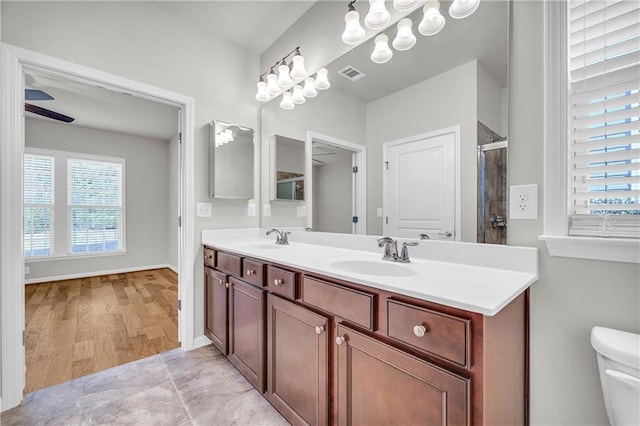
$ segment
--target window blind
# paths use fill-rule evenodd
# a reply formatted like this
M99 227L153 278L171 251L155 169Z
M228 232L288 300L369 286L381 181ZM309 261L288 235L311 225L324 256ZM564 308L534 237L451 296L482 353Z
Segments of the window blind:
M71 254L115 251L121 249L122 225L122 164L118 163L80 159L68 159L68 217L70 221Z
M53 216L54 200L53 196L54 170L54 158L49 156L24 154L24 186L23 196L24 218L23 238L24 248L24 257L48 256L52 255Z
M570 178L569 195L569 235L640 238L640 1L569 0L568 64L569 68L569 162Z

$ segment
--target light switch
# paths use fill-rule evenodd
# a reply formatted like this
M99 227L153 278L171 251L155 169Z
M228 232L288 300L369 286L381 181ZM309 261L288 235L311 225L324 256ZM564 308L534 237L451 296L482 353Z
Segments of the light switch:
M197 205L197 217L211 217L212 213L212 203L198 202Z
M247 207L247 213L249 217L255 217L256 215L256 207L254 203L249 203Z
M383 210L380 206L378 209L377 207L377 217L381 218L383 215Z
M536 183L532 185L518 185L510 186L509 199L509 215L510 219L532 219L534 220L538 218L537 212L538 208L537 202L538 194L538 187Z
M268 217L271 216L271 209L270 204L264 204L263 207L263 215L264 217Z

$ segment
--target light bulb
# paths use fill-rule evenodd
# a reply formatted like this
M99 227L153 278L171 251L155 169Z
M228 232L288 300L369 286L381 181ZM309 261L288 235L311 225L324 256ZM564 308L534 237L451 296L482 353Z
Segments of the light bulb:
M381 29L389 23L391 18L389 12L386 10L384 0L369 0L370 6L369 11L365 17L364 21L366 26L371 29Z
M398 30L397 34L392 43L394 48L399 51L404 51L409 49L413 47L416 43L416 38L412 31L412 21L408 18L404 18L399 21L397 25Z
M384 34L379 34L375 39L375 46L374 50L371 55L371 60L375 63L380 64L388 62L392 58L393 54L392 50L388 47L388 37Z
M303 90L301 85L298 84L293 86L292 100L294 104L302 104L306 101L303 95Z
M468 17L476 11L479 5L480 0L454 0L451 5L449 9L449 13L452 18L456 19L460 19Z
M308 77L305 79L305 83L303 88L302 93L305 98L312 98L317 96L317 92L314 84L314 80L312 77Z
M396 10L400 12L408 11L420 3L420 0L393 0L393 5Z
M345 29L342 35L342 41L346 44L350 45L354 45L359 43L364 40L365 36L365 31L360 24L359 20L360 16L358 12L352 6L350 7L354 9L348 11L344 19L346 24Z
M267 94L272 97L278 96L282 91L280 87L278 86L277 81L277 77L272 71L267 77L267 84L266 91L267 89Z
M233 141L234 141L233 133L232 133L231 129L226 129L225 132L225 138L227 141L227 143Z
M283 93L282 98L280 105L281 108L287 110L292 110L295 106L292 99L292 93L288 91L287 91Z
M331 86L327 76L328 72L326 68L321 68L321 69L317 71L315 82L315 88L319 90L325 90L329 88Z
M288 66L283 61L279 67L278 66L278 71L277 84L281 89L285 90L289 89L293 86L293 82L290 75L290 71Z
M423 11L424 15L418 27L418 31L425 36L433 36L443 29L445 25L445 18L440 13L440 4L438 0L430 0L423 6Z
M291 78L298 80L302 80L308 76L308 73L304 65L304 58L301 54L296 54L292 59L293 65L290 74Z
M255 97L257 101L265 102L271 99L271 96L268 94L266 89L267 85L262 78L261 79L257 84L257 92Z

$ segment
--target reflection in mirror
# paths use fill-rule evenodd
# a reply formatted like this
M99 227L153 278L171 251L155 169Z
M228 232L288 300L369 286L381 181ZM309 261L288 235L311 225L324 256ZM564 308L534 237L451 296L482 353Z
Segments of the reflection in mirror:
M367 222L366 233L381 236L391 213L385 206L383 188L388 178L383 156L385 148L417 140L455 128L460 130L454 157L455 177L452 200L456 200L453 221L455 228L439 229L410 229L417 239L420 233L428 233L432 239L453 240L470 242L490 240L480 236L481 226L489 227L500 236L494 243L503 243L506 238L506 225L500 221L507 213L497 209L507 204L502 200L490 202L484 197L505 192L497 190L482 194L490 179L486 179L484 188L479 185L478 146L488 142L481 134L482 128L491 131L491 142L503 141L508 133L508 43L509 1L482 1L476 13L464 19L452 19L446 14L446 25L437 35L426 37L416 33L417 44L407 51L393 51L393 58L385 64L374 64L370 58L374 42L370 39L326 66L333 84L323 99L297 106L295 111L278 112L277 103L267 103L262 110L263 128L302 138L303 131L328 134L366 146L367 185L366 210L357 215ZM431 212L439 210L433 197L426 199L419 186L401 183L396 187L405 189L401 203L409 208L395 214L418 213L426 217ZM502 173L497 177L492 175L491 180L497 185L506 187L506 167L501 166L485 173ZM411 183L412 172L405 167L427 167L416 161L406 161L401 174ZM296 227L295 213L281 210L281 224L286 220ZM422 19L422 7L408 15L416 26ZM485 206L490 206L482 219L478 202L485 198ZM316 185L311 184L306 199L315 200ZM391 25L385 32L391 41L395 36L396 25ZM440 10L447 11L452 2L442 0ZM331 208L341 209L336 198ZM350 184L346 177L341 178L344 187ZM491 226L491 216L495 218L496 229ZM318 206L313 205L312 214L316 214ZM422 173L427 179L430 173Z
M209 159L209 194L211 198L240 199L252 199L254 195L254 130L246 127L215 120L210 124Z
M299 140L279 135L274 135L272 139L272 173L273 183L272 200L283 201L304 201L305 197L305 145L304 141Z

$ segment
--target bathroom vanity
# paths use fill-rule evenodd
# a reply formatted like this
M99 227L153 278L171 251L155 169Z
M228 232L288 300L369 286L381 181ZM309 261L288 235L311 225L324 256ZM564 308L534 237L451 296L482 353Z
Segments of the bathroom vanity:
M327 245L332 234L312 236L294 232L290 246L276 246L272 239L231 238L215 232L203 235L205 274L205 333L260 393L293 424L426 424L461 425L525 424L527 420L527 350L528 302L526 289L537 278L536 249L522 249L517 265L531 264L530 271L512 271L414 258L413 263L404 265L381 261L381 253ZM483 249L472 243L425 243L444 255L450 247L441 244L460 244L461 251ZM466 285L479 285L474 290L478 304L469 303L474 295L456 298ZM374 239L370 237L347 236L363 246ZM297 242L312 238L329 238L324 244Z

